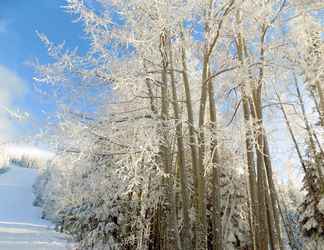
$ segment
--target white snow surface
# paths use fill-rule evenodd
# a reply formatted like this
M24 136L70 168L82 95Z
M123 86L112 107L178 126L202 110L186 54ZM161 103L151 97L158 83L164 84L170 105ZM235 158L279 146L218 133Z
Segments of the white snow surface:
M18 167L16 166L10 166L8 171L0 175L0 250L73 250L72 245L68 240L67 236L59 233L54 230L54 225L45 220L41 219L41 209L33 206L34 196L32 187L37 177L37 170Z

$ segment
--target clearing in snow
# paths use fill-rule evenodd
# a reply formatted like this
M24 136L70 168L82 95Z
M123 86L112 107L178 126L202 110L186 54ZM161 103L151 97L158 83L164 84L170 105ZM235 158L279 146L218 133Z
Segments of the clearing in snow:
M7 172L0 174L0 250L63 250L72 249L72 245L68 243L66 236L55 231L53 224L45 220L41 219L41 209L33 206L34 196L32 187L37 177L37 170L11 166Z

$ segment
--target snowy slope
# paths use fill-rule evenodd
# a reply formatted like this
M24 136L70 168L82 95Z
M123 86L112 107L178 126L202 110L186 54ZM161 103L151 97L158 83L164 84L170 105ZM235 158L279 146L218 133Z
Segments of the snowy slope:
M23 168L12 166L6 173L0 174L0 250L61 250L72 249L70 244L68 244L64 235L58 233L53 230L53 225L47 221L41 219L41 210L32 205L34 198L32 186L37 177L37 171L32 169Z

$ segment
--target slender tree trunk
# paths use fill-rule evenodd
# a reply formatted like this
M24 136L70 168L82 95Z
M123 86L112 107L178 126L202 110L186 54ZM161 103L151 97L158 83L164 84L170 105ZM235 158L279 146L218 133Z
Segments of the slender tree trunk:
M248 173L251 205L252 217L251 219L253 227L251 229L253 237L252 238L253 248L256 250L260 249L261 240L260 235L260 230L259 217L260 219L259 210L259 202L257 194L258 190L258 185L256 175L256 171L254 158L253 141L253 134L251 128L251 112L249 104L249 98L246 93L245 85L244 81L241 85L241 90L242 100L243 112L245 127L245 144L247 159ZM242 66L244 66L245 50L244 40L241 34L239 32L238 37L236 42L238 54L239 59Z
M264 135L264 153L265 163L267 174L267 178L269 186L271 207L273 211L274 222L275 230L276 234L274 236L274 240L278 241L279 247L280 250L284 250L285 249L281 234L280 224L279 203L278 196L277 198L276 191L276 187L273 180L272 165L270 158L270 152L267 138L265 132Z
M200 228L199 229L201 233L200 242L197 241L199 249L205 249L207 245L207 228L206 213L205 188L206 190L205 183L205 177L204 179L205 168L204 163L206 147L205 142L205 134L204 130L206 105L207 101L208 87L208 83L207 79L208 75L208 61L205 57L204 62L202 77L202 82L200 103L199 116L199 132L198 139L199 149L198 153L199 158L198 165L198 187L199 193L198 191L199 196L198 197L199 213L198 215L200 223Z
M275 193L275 186L273 181L272 166L270 156L270 152L266 134L263 122L262 105L262 90L264 74L265 49L265 37L267 33L268 28L268 24L262 24L261 34L260 39L260 59L261 63L259 67L259 74L257 84L254 88L253 95L253 101L255 110L257 126L257 131L258 137L260 132L262 139L261 138L257 140L258 142L262 140L261 152L263 156L263 165L265 169L265 177L264 182L266 185L265 193L266 191L266 200L267 206L269 210L268 216L269 222L268 229L270 234L271 244L274 249L279 249L283 250L284 247L281 236L279 212L278 210L277 201Z
M165 173L167 176L164 183L165 185L166 198L165 211L165 216L167 223L166 227L167 233L167 240L166 245L167 249L181 249L179 238L179 234L177 224L176 210L175 197L173 187L173 183L174 179L173 177L171 168L172 162L170 147L171 145L169 141L168 129L169 111L168 83L167 78L167 71L168 63L167 52L166 47L167 35L164 30L161 34L161 40L160 49L162 61L162 72L161 95L161 113L162 125L161 131L162 135L162 139L160 147L161 149L161 155L162 161L164 168Z
M259 209L258 211L259 203L257 193L258 187L257 183L255 163L254 159L253 142L252 136L253 136L252 132L250 128L250 111L248 102L247 97L243 97L243 111L246 130L245 137L245 145L247 157L248 174L249 180L250 198L251 202L252 218L252 223L253 227L251 229L252 233L254 236L252 240L254 248L256 250L258 249L260 243L260 239L259 235L260 231L259 217Z
M179 107L177 93L175 76L174 75L173 64L172 49L169 44L170 69L171 71L171 83L173 99L173 106L174 114L176 121L176 132L178 156L179 169L180 179L180 184L182 200L182 214L184 222L183 227L183 239L182 244L184 249L191 249L190 225L189 210L189 197L187 189L188 184L186 171L185 160L185 150L182 131L182 124L180 114L180 109Z
M267 248L269 244L274 249L284 249L280 231L280 222L279 213L277 205L277 200L275 194L275 186L273 182L272 169L270 157L270 153L263 123L262 106L262 91L264 71L264 66L263 64L265 60L264 53L265 55L265 38L268 27L267 24L263 24L260 39L260 59L261 63L259 67L259 75L256 83L250 82L252 93L252 99L250 99L250 108L255 121L255 130L257 162L258 189L260 230L260 243L261 241L260 249ZM267 215L263 212L264 208L268 209Z
M258 172L260 171L260 175L258 174L258 178L264 178L260 179L264 188L265 200L265 205L268 210L268 228L261 233L270 234L269 242L273 249L284 249L284 248L281 236L279 212L278 210L277 201L275 193L275 186L273 180L272 168L268 143L263 123L263 118L261 104L261 85L258 85L255 90L253 96L253 101L251 105L251 109L254 109L253 115L256 120L256 135L258 144L256 149L257 153ZM263 212L260 212L261 223L263 223L261 217ZM259 188L261 188L261 184L258 180ZM259 195L261 199L261 194L259 194ZM262 209L262 205L260 208Z
M324 176L322 171L320 159L317 157L317 153L316 146L313 136L311 127L307 117L305 107L301 93L299 88L298 83L296 78L294 78L294 82L297 94L297 95L301 109L303 118L308 136L309 141L310 145L310 151L313 158L315 162L319 177L320 182L321 190L324 190Z
M222 222L221 208L222 210L221 203L221 197L220 174L221 176L219 157L218 151L217 130L216 105L214 98L214 93L212 81L209 81L208 86L210 119L212 126L211 128L215 135L211 144L211 150L213 167L212 172L212 203L213 207L212 218L213 250L224 250L223 243L223 234L222 225L221 220Z
M288 118L288 116L284 107L282 103L282 101L278 93L276 93L276 95L278 99L280 107L281 110L284 117L285 122L288 129L290 135L294 144L295 149L298 156L300 162L302 166L304 173L308 172L307 171L306 165L303 159L301 151L298 145L298 143L294 133L292 127Z
M189 131L189 140L191 152L192 160L193 181L194 189L194 198L193 200L196 213L198 216L199 212L198 197L199 196L198 185L198 156L197 141L195 133L194 124L193 111L191 95L189 80L188 75L188 71L186 61L186 54L184 46L182 46L181 51L181 58L183 70L182 71L183 82L185 91L185 95L187 111L187 115ZM199 220L196 218L194 229L195 236L196 243L200 233L198 223L199 225ZM182 31L181 36L184 43L184 36Z
M266 195L267 190L266 187L264 166L263 151L263 138L260 130L257 130L258 135L256 135L256 140L257 144L255 145L256 149L257 159L257 180L258 180L257 184L258 190L257 194L258 198L259 223L260 243L259 249L262 250L266 250L268 249L269 241L269 237L268 239L269 232L267 224L267 217L266 210L267 212L266 203Z

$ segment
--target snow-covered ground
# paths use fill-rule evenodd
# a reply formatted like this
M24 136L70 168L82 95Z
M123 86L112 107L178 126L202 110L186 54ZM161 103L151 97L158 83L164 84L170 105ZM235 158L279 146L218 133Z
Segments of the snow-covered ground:
M72 249L71 243L69 244L65 235L57 233L50 222L41 219L41 212L40 208L34 207L32 203L34 199L33 190L32 186L37 178L37 171L33 169L21 168L22 167L11 166L7 172L0 174L0 250L63 250Z

